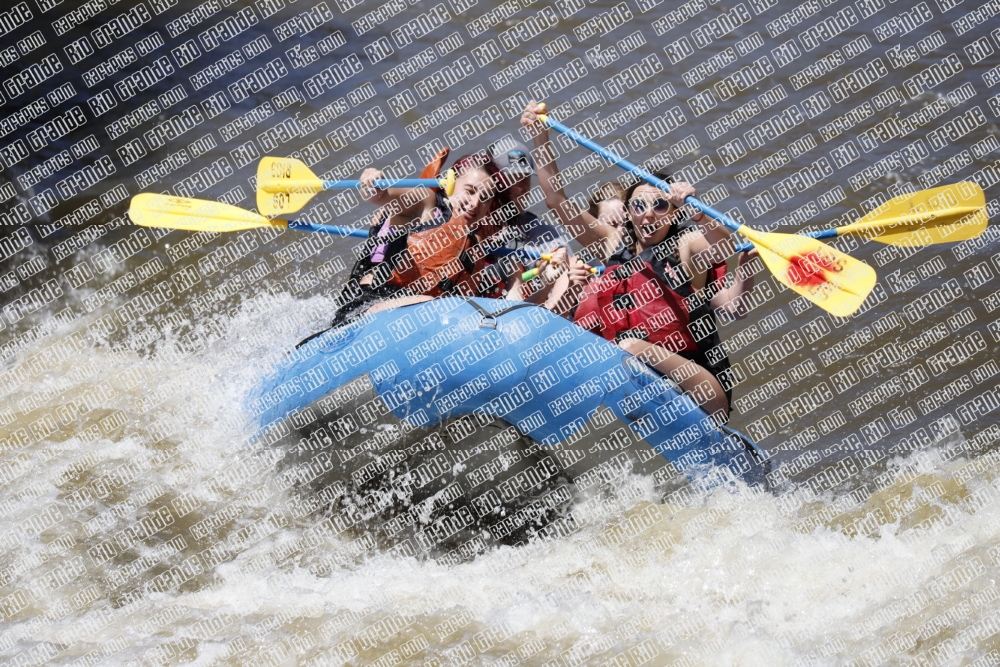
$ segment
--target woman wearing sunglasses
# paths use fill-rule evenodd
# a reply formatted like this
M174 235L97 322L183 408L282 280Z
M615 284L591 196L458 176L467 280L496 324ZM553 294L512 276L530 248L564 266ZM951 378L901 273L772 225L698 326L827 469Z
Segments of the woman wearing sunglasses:
M688 183L673 183L669 193L640 181L626 191L626 219L623 229L623 248L610 258L604 275L591 281L584 292L575 315L576 323L619 346L662 374L674 380L710 414L723 421L728 417L730 396L729 363L721 346L715 324L711 297L705 288L709 281L709 263L703 259L710 255L711 247L703 234L695 228L681 228L679 205L696 190ZM669 183L669 175L655 174Z
M580 209L567 197L560 184L559 170L555 159L539 160L538 175L548 208L556 213L565 229L587 249L579 254L587 259L593 257L604 263L634 239L628 238L623 223L628 216L624 204L627 200L615 181L601 185L593 193L588 210ZM732 319L742 319L746 313L745 305L753 288L753 272L745 265L756 256L756 250L740 254L729 288L724 286L729 268L726 260L732 253L732 235L725 226L697 212L692 219L678 223L689 226L695 223L714 251L703 257L710 265L709 281L712 307L718 311L723 311ZM528 101L519 123L533 132L534 152L539 156L555 156L546 126L540 122L539 115L546 110L539 102ZM550 304L576 303L573 292L579 292L582 281L588 276L589 267L579 267L557 282L551 293ZM564 314L572 310L563 305L552 309Z

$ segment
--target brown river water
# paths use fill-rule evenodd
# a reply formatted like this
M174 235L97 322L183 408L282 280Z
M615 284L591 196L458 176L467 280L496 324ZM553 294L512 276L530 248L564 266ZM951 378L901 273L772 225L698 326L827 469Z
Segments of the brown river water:
M848 237L830 243L876 269L879 283L859 314L840 320L808 304L760 270L757 306L745 320L721 323L721 334L740 373L732 425L752 435L770 457L768 487L719 487L680 506L662 502L650 479L637 475L571 504L577 531L461 558L415 556L325 528L323 512L295 512L282 493L274 458L255 445L247 395L299 340L326 327L353 260L351 239L292 231L211 235L136 228L125 215L130 197L143 192L165 192L255 208L255 165L265 155L298 157L329 178L354 178L368 165L414 177L433 148L448 143L457 156L519 132L518 117L528 99L544 99L558 119L631 159L681 173L715 207L759 230L788 232L844 226L893 196L967 180L982 186L995 225L1000 164L1000 5L996 1L758 0L731 2L459 0L205 0L10 0L1 6L0 199L0 659L11 665L972 665L1000 665L1000 426L1000 345L1000 242L993 226L975 240L906 249ZM570 196L622 174L581 147L555 141ZM362 227L373 209L348 191L316 197L301 219Z

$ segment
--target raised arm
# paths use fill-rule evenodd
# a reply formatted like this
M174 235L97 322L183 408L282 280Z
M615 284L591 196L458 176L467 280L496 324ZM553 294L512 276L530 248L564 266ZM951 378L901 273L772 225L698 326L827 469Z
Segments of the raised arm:
M434 206L435 196L432 190L426 189L391 188L386 190L377 189L372 185L375 180L384 178L383 174L379 169L367 168L361 175L359 179L362 184L360 191L362 197L368 202L389 212L390 216L388 221L391 226L398 229L403 229L412 224L419 222L425 212Z
M726 226L685 204L682 208L691 216L691 221L697 224L698 228L709 243L721 257L726 258L733 254L733 234Z
M748 252L741 253L733 273L733 281L729 287L719 290L712 296L711 305L714 310L724 312L733 318L740 319L746 316L749 296L754 288L755 272L750 264L751 260L759 255L754 249ZM698 258L698 263L702 265L719 264L732 255L734 246L732 233L723 225L698 211L693 211L688 207L689 212L693 212L692 221L697 224L700 231L708 243L709 249Z
M691 285L696 293L700 293L707 284L708 272L702 258L710 251L710 247L704 236L700 233L692 231L682 235L678 245L678 252L683 268L691 278Z
M620 242L620 231L612 225L602 222L587 211L579 208L566 196L559 178L559 173L554 151L549 138L548 130L537 116L545 111L545 106L530 100L521 116L521 125L532 131L539 180L548 208L556 213L565 229L583 245L605 248L604 258L608 258Z

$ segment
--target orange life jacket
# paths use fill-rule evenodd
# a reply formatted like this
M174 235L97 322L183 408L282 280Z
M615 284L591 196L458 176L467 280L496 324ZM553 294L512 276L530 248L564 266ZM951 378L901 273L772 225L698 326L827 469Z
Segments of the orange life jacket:
M424 229L411 232L404 238L390 234L382 240L379 235L389 215L381 210L375 214L368 241L360 248L361 256L352 271L352 278L359 282L364 274L374 271L377 283L435 297L453 294L499 298L504 295L508 276L519 270L519 266L513 258L499 259L486 255L479 246L472 231L461 218L455 216L444 222L430 221ZM446 147L440 150L421 172L420 178L437 178L447 159L450 150ZM371 261L372 251L382 243L391 244L392 251L377 263ZM496 212L497 221L503 217L504 212Z
M403 287L415 293L436 297L451 294L500 298L505 294L507 277L520 269L515 260L506 258L502 261L484 254L479 248L474 232L460 217L453 216L447 222L424 230L412 232L408 235L405 251L394 258L392 274L386 282L397 287ZM421 173L421 178L437 178L450 152L447 147L442 149ZM503 214L498 211L495 215L499 219ZM502 224L493 224L498 230Z
M473 232L460 217L454 216L440 226L410 234L407 241L407 247L402 256L398 258L392 275L388 282L416 293L435 297L453 294L499 298L505 293L506 275L516 269L477 250L478 245Z

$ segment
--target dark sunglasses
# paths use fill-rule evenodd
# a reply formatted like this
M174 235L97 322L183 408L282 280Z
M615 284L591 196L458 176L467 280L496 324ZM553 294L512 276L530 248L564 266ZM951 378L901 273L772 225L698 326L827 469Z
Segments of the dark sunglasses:
M652 203L652 209L654 213L661 214L669 212L671 208L671 204L666 198L656 198ZM632 212L637 215L641 215L645 213L647 209L648 203L645 199L639 198L630 200L629 204Z

